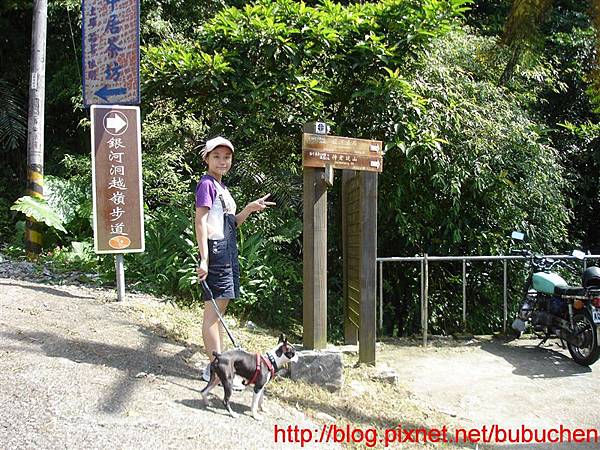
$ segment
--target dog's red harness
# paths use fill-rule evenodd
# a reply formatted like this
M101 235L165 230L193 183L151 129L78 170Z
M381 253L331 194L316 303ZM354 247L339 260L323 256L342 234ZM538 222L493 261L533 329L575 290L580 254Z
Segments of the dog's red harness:
M262 355L256 352L256 369L252 377L245 385L250 385L255 383L261 372L261 360L265 363L271 375L271 379L273 379L275 375L275 370L272 364L269 359Z

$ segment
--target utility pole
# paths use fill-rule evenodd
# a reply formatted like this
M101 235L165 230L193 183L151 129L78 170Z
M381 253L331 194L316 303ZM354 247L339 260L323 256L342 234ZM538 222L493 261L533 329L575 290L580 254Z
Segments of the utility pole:
M27 195L43 199L44 136L45 76L46 51L47 13L47 0L34 0L33 7L32 40L30 70L30 78L28 124L27 165ZM27 253L30 258L34 258L41 250L42 240L41 225L32 218L28 216L26 226L25 237Z

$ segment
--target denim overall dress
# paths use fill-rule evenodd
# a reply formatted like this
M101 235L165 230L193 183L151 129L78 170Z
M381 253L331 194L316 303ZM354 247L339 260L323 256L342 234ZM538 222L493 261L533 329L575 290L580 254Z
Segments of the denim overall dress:
M235 221L235 216L228 208L224 198L225 190L218 182L214 181L217 194L223 210L223 239L208 239L208 274L206 280L212 292L215 299L233 299L240 297L240 275L237 244L237 231Z

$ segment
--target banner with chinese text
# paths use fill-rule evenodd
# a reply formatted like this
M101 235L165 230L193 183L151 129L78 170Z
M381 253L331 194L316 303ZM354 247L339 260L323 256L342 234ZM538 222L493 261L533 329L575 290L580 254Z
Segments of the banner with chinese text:
M139 21L140 5L139 0L82 0L82 47L83 97L85 107L95 104L115 104L136 105L140 103L139 80Z

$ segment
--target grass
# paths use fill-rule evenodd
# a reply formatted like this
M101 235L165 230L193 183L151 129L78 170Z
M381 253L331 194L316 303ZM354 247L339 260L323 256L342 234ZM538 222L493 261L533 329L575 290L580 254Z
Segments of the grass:
M376 429L378 438L383 438L385 430L397 429L400 423L404 429L418 429L425 433L445 425L449 428L459 425L450 417L421 405L401 383L392 384L377 380L378 368L358 364L357 356L344 354L344 386L338 392L331 392L321 387L280 377L276 378L269 386L267 397L300 411L318 424L332 424L345 430L356 430L363 433L362 442L354 444L345 444L344 448L361 449L370 448L366 430ZM136 314L158 334L187 347L193 349L195 360L207 360L203 354L201 333L202 313L199 305L188 307L169 302L136 302L131 305ZM250 329L241 325L233 317L226 317L228 326L244 348L250 351L264 352L274 347L279 334L278 330ZM394 443L387 448L409 448L430 449L443 447L448 449L471 448L452 444L437 444L429 443L407 444ZM231 342L224 336L226 347L232 348ZM378 442L375 448L383 448L383 444ZM188 362L193 363L194 358L190 358Z

